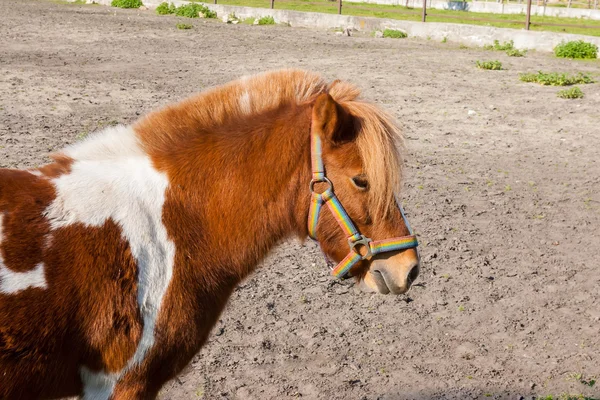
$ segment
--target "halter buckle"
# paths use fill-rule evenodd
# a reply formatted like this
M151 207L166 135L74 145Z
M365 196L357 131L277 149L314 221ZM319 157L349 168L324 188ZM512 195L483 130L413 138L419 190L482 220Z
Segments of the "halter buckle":
M361 234L358 240L352 240L352 238L348 238L348 243L351 251L354 251L356 254L360 255L362 260L368 259L373 256L370 244L373 240ZM356 247L358 245L363 245L367 251L364 257Z
M311 179L309 186L311 192L315 194L314 185L317 183L324 183L328 184L329 187L322 192L326 192L327 190L331 190L333 189L333 185L331 181L326 177L322 177L324 178L314 179L316 178Z

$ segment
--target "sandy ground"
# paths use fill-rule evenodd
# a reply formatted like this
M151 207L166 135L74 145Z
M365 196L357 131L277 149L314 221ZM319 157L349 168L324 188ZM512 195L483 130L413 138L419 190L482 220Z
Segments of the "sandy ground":
M584 85L585 99L565 100L555 97L558 89L519 82L518 73L540 71L590 72L600 79L600 63L560 60L534 51L523 58L423 40L400 40L337 36L331 32L268 26L230 26L217 21L186 20L195 27L187 32L175 29L178 18L156 16L153 12L33 1L0 0L0 167L22 168L47 163L47 154L114 122L128 123L155 108L243 75L281 67L300 67L356 82L368 97L392 111L405 127L408 148L404 203L422 244L422 275L408 296L394 297L359 293L350 283L331 279L315 244L290 242L279 247L253 277L239 287L206 346L182 375L163 389L162 399L284 399L298 397L313 399L516 399L542 395L568 393L600 397L600 383L592 387L583 383L600 375L600 84ZM480 71L473 66L477 59L500 59L506 71Z

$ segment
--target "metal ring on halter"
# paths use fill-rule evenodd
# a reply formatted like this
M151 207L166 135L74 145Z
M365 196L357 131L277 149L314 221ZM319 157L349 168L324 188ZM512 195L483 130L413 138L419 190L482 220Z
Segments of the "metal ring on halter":
M321 178L323 179L317 179L319 180L313 179L310 182L310 183L309 187L311 192L315 193L314 186L317 183L327 183L329 187L322 192L324 192L330 189L333 190L333 185L331 181L326 177Z
M357 240L352 241L352 239L348 239L348 243L352 252L353 250L354 252L362 257L362 261L363 260L367 259L373 256L370 244L373 240L361 234L359 239ZM367 253L363 256L356 248L357 245L363 245L366 249Z

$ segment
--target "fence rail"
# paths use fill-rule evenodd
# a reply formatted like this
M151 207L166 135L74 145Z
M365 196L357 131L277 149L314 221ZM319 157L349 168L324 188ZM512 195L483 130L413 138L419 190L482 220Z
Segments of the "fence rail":
M337 13L341 15L343 7L348 10L358 10L376 12L383 12L391 14L411 15L414 16L421 15L421 22L427 22L427 17L437 17L450 20L457 19L465 21L465 16L457 15L440 14L434 12L430 13L427 7L428 0L423 0L421 10L416 7L412 11L408 9L390 9L398 5L380 5L386 9L377 9L362 5L355 5L355 2L348 1L343 4L341 0L330 0L326 2L308 2L302 1L302 6L323 6L329 8L337 6ZM462 11L466 14L470 14L467 21L521 25L528 31L532 26L539 27L547 26L563 28L574 28L596 30L600 30L600 25L559 24L561 23L538 22L531 19L531 7L534 0L518 0L519 4L523 1L527 2L525 21L512 19L481 18L473 17L477 14L464 10L455 10L458 12ZM296 0L269 0L271 9L274 9L276 4L285 3L294 3ZM537 3L546 3L546 0L536 0ZM219 0L226 5L227 0ZM214 0L215 5L218 0ZM597 5L599 0L595 0ZM514 4L518 1L512 1ZM351 11L347 13L352 15Z

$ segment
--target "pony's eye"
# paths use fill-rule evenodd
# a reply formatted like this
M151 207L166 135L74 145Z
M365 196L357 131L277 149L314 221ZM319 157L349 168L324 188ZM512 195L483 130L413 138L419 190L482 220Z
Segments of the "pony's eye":
M352 183L353 181L354 186L361 190L368 190L369 186L368 180L367 180L365 176L361 175L359 175L352 178Z

